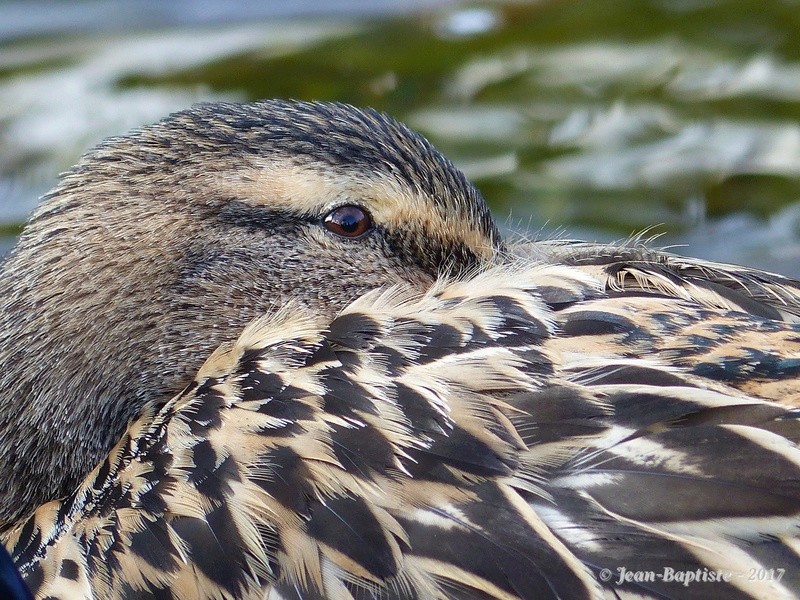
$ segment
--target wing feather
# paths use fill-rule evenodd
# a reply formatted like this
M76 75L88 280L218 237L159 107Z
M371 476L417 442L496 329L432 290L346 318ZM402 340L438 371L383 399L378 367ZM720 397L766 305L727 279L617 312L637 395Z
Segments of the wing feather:
M41 597L69 589L70 597L255 598L421 599L426 598L788 598L800 595L800 468L797 358L796 295L791 284L749 272L729 277L704 265L689 269L668 260L658 267L630 267L624 279L609 278L608 262L581 266L501 264L467 280L439 283L424 295L398 288L366 295L328 324L291 305L250 325L238 341L215 352L189 387L163 407L145 413L71 496L44 506L7 533L5 542L28 585ZM663 577L666 569L701 578L688 584ZM755 309L743 297L768 308Z

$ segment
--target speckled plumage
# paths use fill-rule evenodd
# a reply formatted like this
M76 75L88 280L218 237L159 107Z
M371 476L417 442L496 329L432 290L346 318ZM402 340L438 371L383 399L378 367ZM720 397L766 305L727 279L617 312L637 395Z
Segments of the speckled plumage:
M250 105L201 105L123 137L111 138L86 155L44 199L0 273L0 480L8 486L0 500L0 529L44 501L69 493L120 437L128 423L149 403L163 404L184 387L217 345L235 340L247 323L291 299L329 317L360 295L389 282L403 281L424 288L449 264L454 271L470 270L500 239L478 192L424 139L386 116L331 104L304 105L277 101ZM329 208L351 201L367 203L381 229L359 241L335 239L319 225Z
M403 254L421 275L393 278L373 275L346 301L334 264L326 263L333 306L323 311L305 289L259 308L264 314L221 345L172 399L148 398L120 440L77 489L5 529L4 540L25 579L39 597L82 598L434 598L793 598L800 595L800 440L800 284L751 269L693 261L642 248L544 242L505 249L478 198L442 159L416 163L411 153L404 174L362 181L366 189L399 190L404 199L387 212L349 190L347 200L372 209L387 236L408 225L405 242L385 250L386 261ZM616 581L620 570L731 573L727 581ZM335 111L339 119L352 119L362 144L370 144L361 113L345 107L290 105L304 120ZM428 211L462 215L445 232ZM433 266L415 258L424 246L442 249ZM329 161L323 172L335 184L347 161ZM276 111L288 105L266 103L247 110ZM280 218L293 220L289 195ZM360 240L348 240L350 254L358 254ZM410 220L406 202L423 212Z

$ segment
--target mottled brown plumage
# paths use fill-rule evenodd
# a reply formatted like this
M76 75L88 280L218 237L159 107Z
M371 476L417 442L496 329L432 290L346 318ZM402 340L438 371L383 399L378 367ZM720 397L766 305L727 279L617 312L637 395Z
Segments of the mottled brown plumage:
M0 274L0 481L7 483L0 504L0 528L42 502L69 493L120 437L126 425L149 401L161 405L190 381L208 355L221 343L235 340L247 323L291 299L315 313L331 316L361 294L390 282L405 281L420 288L431 284L444 264L459 270L470 269L500 241L485 204L457 170L419 136L376 112L355 112L337 105L273 104L200 106L125 137L108 140L85 157L44 200ZM319 225L329 208L351 202L369 203L380 231L357 242L328 235Z
M267 102L197 107L125 138L114 139L88 155L46 200L1 274L5 288L0 419L0 479L11 484L0 498L4 540L24 578L39 597L84 598L485 598L693 597L790 598L800 595L800 324L800 284L751 269L684 259L649 249L555 242L505 247L478 193L427 142L386 117L340 105ZM365 236L349 240L324 229L324 215L341 205L360 205L375 225ZM663 574L659 580L618 582L622 569ZM663 579L664 569L704 574L689 585Z

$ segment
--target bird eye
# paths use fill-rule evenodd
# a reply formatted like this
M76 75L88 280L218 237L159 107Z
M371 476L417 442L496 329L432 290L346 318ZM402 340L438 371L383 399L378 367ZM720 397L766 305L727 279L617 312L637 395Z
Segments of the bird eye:
M362 236L372 228L372 222L368 213L360 207L351 205L337 207L327 214L323 221L325 227L334 234L344 237L355 238Z

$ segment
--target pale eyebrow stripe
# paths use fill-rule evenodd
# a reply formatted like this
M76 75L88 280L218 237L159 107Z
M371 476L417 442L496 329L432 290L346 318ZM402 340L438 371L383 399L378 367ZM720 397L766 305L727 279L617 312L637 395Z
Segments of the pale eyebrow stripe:
M479 257L490 258L494 256L491 238L482 232L477 221L466 218L464 213L437 204L391 176L374 172L354 176L349 174L337 176L334 170L307 165L299 165L290 161L264 160L261 169L255 166L236 172L225 172L216 174L215 186L226 196L240 198L245 202L272 208L287 214L322 216L334 207L351 202L369 210L375 222L388 230L414 228L425 234L439 238L446 244L464 245Z

